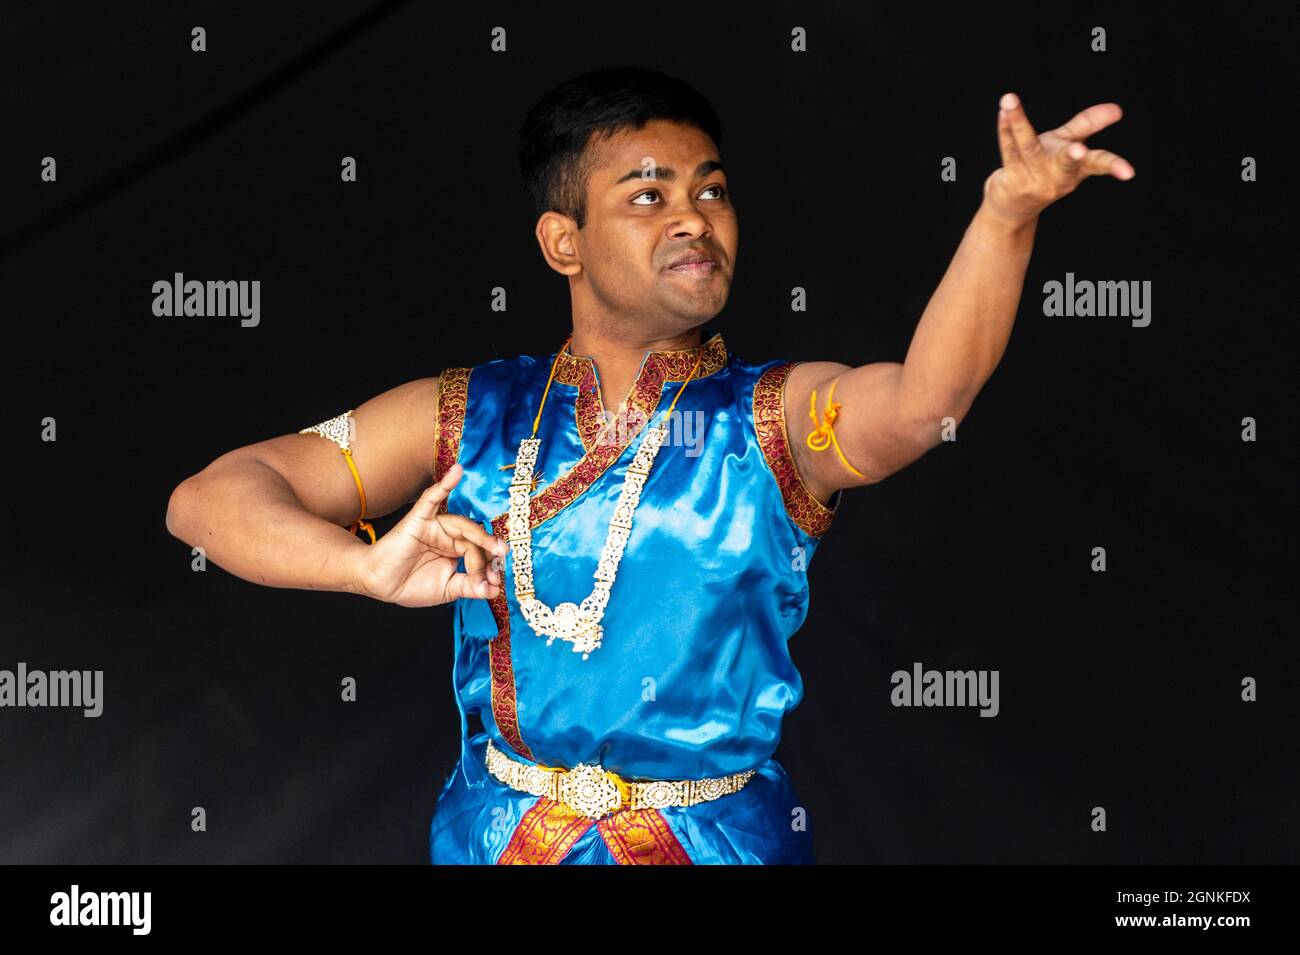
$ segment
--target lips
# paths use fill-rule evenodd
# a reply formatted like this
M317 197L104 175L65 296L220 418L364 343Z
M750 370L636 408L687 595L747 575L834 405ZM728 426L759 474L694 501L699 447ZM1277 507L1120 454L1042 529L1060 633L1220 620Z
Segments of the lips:
M711 274L718 266L717 260L707 253L700 251L692 251L684 254L678 258L668 266L669 270L687 274L702 275Z

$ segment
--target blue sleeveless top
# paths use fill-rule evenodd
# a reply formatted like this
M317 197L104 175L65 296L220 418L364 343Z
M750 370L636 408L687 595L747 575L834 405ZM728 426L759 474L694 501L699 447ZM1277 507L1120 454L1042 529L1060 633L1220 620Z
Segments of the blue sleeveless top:
M567 641L537 635L520 612L514 591L513 555L505 555L502 591L495 600L458 598L454 610L454 690L461 717L462 759L441 793L431 837L434 861L496 862L521 817L539 797L508 789L483 770L485 740L513 759L557 768L594 763L629 780L694 779L761 770L744 789L711 802L659 810L692 861L810 861L808 828L786 835L795 795L774 758L784 714L799 704L804 688L786 645L808 613L807 567L840 502L840 491L824 506L805 488L794 466L784 418L784 383L795 362L746 363L730 353L718 332L697 348L647 353L620 416L605 412L592 359L568 353L502 359L442 372L434 480L459 460L464 474L442 509L473 518L505 540L512 466L521 440L529 437L554 362L555 370L536 435L540 439L530 511L534 590L544 604L579 603L593 590L593 576L629 464L645 434L644 421L670 431L647 477L603 618L602 644L585 659ZM735 832L711 831L707 821L724 803ZM576 848L598 856L604 849L593 835ZM754 829L768 834L747 849L739 845ZM467 716L477 713L484 731L470 736ZM680 391L671 419L664 415Z

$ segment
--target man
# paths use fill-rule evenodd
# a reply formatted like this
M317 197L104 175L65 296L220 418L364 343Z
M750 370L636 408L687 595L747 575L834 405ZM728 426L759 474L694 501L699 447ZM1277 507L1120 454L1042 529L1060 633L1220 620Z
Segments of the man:
M1091 175L1133 176L1128 162L1080 142L1120 118L1116 104L1095 105L1053 131L1038 136L1012 93L1003 97L996 124L1003 165L987 178L981 203L901 363L744 362L704 328L725 305L736 264L739 228L721 159L721 126L707 102L688 85L653 71L615 68L582 75L551 92L532 109L521 130L520 163L537 216L535 235L547 265L570 280L573 332L549 354L497 360L402 385L320 425L230 452L178 486L168 508L168 529L234 574L266 585L347 591L414 608L455 601L453 682L461 715L462 757L442 789L429 834L432 861L476 863L811 863L812 829L775 752L783 715L800 702L803 686L786 647L807 613L806 566L847 489L880 481L940 442L943 427L960 422L1005 351L1040 211ZM377 542L365 519L415 500L409 514ZM369 545L339 525L368 531Z

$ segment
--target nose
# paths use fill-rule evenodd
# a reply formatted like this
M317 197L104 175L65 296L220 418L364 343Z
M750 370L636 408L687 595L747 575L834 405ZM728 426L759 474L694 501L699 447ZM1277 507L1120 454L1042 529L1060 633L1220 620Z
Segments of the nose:
M688 202L683 207L670 221L666 229L666 237L673 239L705 237L711 235L711 224L705 215L692 204Z

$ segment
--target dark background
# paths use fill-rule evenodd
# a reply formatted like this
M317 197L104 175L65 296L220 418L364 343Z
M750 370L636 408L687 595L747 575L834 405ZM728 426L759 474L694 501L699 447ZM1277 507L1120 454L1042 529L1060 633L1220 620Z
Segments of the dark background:
M1295 641L1296 308L1293 180L1294 18L1262 7L994 5L979 13L897 5L474 4L461 13L421 3L153 3L6 5L0 25L4 143L0 158L0 298L8 355L2 668L104 669L105 714L92 720L71 709L0 709L0 862L425 862L433 802L458 753L449 607L408 610L348 595L259 588L215 567L192 573L189 548L164 530L170 490L225 450L313 424L410 379L513 354L553 352L570 328L567 284L543 265L514 164L515 130L527 107L550 86L596 65L641 64L684 77L712 100L724 123L723 155L742 227L735 288L717 326L743 359L900 360L997 163L997 97L1014 89L1041 132L1094 102L1119 101L1126 117L1090 141L1129 158L1135 180L1094 179L1043 215L1012 343L958 436L878 486L848 492L811 566L812 609L790 646L808 695L788 718L778 754L809 809L819 862L1300 862ZM1002 713L891 707L889 674L916 661L930 668L999 669ZM1151 280L1153 321L1143 329L1122 318L1044 318L1041 286L1070 270L1080 279ZM154 317L152 283L178 271L197 279L261 279L263 320ZM357 157L359 182L339 182L341 157ZM808 28L809 52L789 52L793 25ZM339 703L342 677L358 679L359 702ZM788 311L794 285L808 288L808 313ZM190 832L190 807L207 808L208 832ZM1242 677L1259 680L1259 702L1240 702ZM1240 181L1242 156L1258 159L1259 182ZM39 181L44 155L58 159L58 183ZM495 285L509 290L509 312L489 311ZM1090 52L1091 27L1107 28L1108 52ZM492 27L507 28L508 53L490 52ZM1239 440L1244 415L1260 422L1256 444ZM957 158L958 182L939 180L941 157ZM1107 808L1108 832L1090 831L1091 807ZM194 25L207 27L208 52L190 52ZM1107 573L1089 570L1094 545L1108 549ZM57 419L58 442L40 442L42 417Z

